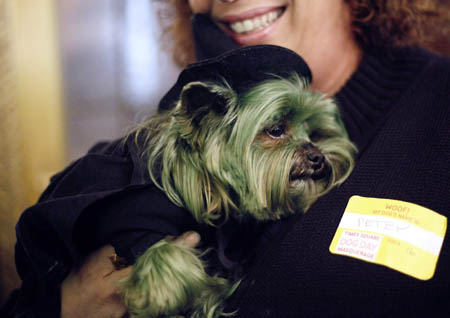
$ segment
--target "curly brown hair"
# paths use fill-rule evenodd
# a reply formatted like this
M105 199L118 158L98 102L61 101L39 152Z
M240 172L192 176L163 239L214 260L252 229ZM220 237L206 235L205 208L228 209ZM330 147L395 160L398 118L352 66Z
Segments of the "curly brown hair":
M352 14L353 22L353 31L356 39L360 46L364 48L372 46L398 46L413 45L430 46L435 37L449 32L449 9L447 0L344 0L349 6Z
M190 8L187 0L162 0L163 6L159 13L160 21L165 34L172 44L171 49L174 62L179 66L183 67L195 61L195 52L192 31L191 18L193 14Z
M349 5L353 19L353 30L356 40L363 49L373 46L393 46L417 45L422 46L444 55L450 55L450 45L448 37L450 33L450 13L448 0L343 0ZM165 31L171 37L173 58L176 63L182 67L195 60L191 23L192 12L186 0L166 0L164 10L161 11L161 21Z

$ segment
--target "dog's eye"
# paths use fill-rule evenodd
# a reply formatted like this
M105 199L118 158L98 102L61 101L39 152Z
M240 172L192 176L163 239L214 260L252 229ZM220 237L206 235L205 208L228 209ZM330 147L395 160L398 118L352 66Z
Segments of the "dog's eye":
M285 132L285 128L284 125L277 125L270 128L264 130L270 137L278 139L283 137Z
M315 130L310 133L309 137L312 142L316 142L320 140L325 137L324 136L323 133L318 130Z

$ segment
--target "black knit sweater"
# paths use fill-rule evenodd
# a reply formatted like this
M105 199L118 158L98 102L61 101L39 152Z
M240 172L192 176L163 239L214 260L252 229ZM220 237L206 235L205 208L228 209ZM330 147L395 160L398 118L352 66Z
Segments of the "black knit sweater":
M360 151L355 170L344 184L322 198L304 215L285 220L276 225L271 238L257 248L247 269L247 276L229 303L229 310L239 308L237 317L386 317L390 316L413 317L448 317L450 313L450 247L448 231L445 237L434 277L424 282L386 267L344 256L332 254L329 247L349 199L353 194L368 197L396 199L419 204L449 217L450 209L450 61L413 48L395 49L375 49L368 52L354 75L336 96L351 138L357 143Z

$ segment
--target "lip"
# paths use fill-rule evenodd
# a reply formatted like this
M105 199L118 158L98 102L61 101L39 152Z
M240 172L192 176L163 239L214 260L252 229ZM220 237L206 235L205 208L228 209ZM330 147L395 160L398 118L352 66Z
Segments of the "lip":
M250 10L239 14L232 15L228 15L220 18L219 23L222 30L236 42L240 45L252 45L262 43L267 36L276 28L280 21L283 15L285 10L285 6L275 6L273 7L259 8ZM263 15L269 12L279 10L279 8L283 10L279 18L267 27L250 33L240 34L234 32L230 29L229 24L234 22L241 21Z
M224 16L220 18L220 22L230 23L247 19L249 19L253 18L257 16L263 15L271 11L274 11L285 7L281 6L273 6L271 7L266 7L253 9L237 14L233 14Z
M299 174L293 176L292 169L289 178L290 182L294 182L300 180L313 180L315 181L323 179L329 179L331 175L332 171L332 169L330 165L326 160L319 170L315 170L312 168L307 169Z

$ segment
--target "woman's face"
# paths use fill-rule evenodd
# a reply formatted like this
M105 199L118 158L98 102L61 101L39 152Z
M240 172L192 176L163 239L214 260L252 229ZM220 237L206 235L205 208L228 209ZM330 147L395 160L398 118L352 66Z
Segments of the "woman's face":
M313 77L312 87L325 93L331 95L335 94L346 82L356 69L362 56L362 52L353 35L350 9L344 0L235 0L231 2L214 0L188 0L193 13L204 13L209 15L217 25L236 41L240 45L272 44L288 48L302 56L311 69Z
M236 0L230 3L213 0L188 0L193 13L204 13L210 15L217 25L235 40L240 45L272 44L286 47L302 55L308 55L311 51L321 55L320 50L327 49L324 45L334 42L327 39L338 38L351 36L350 19L349 9L343 0ZM332 50L333 46L328 48Z

